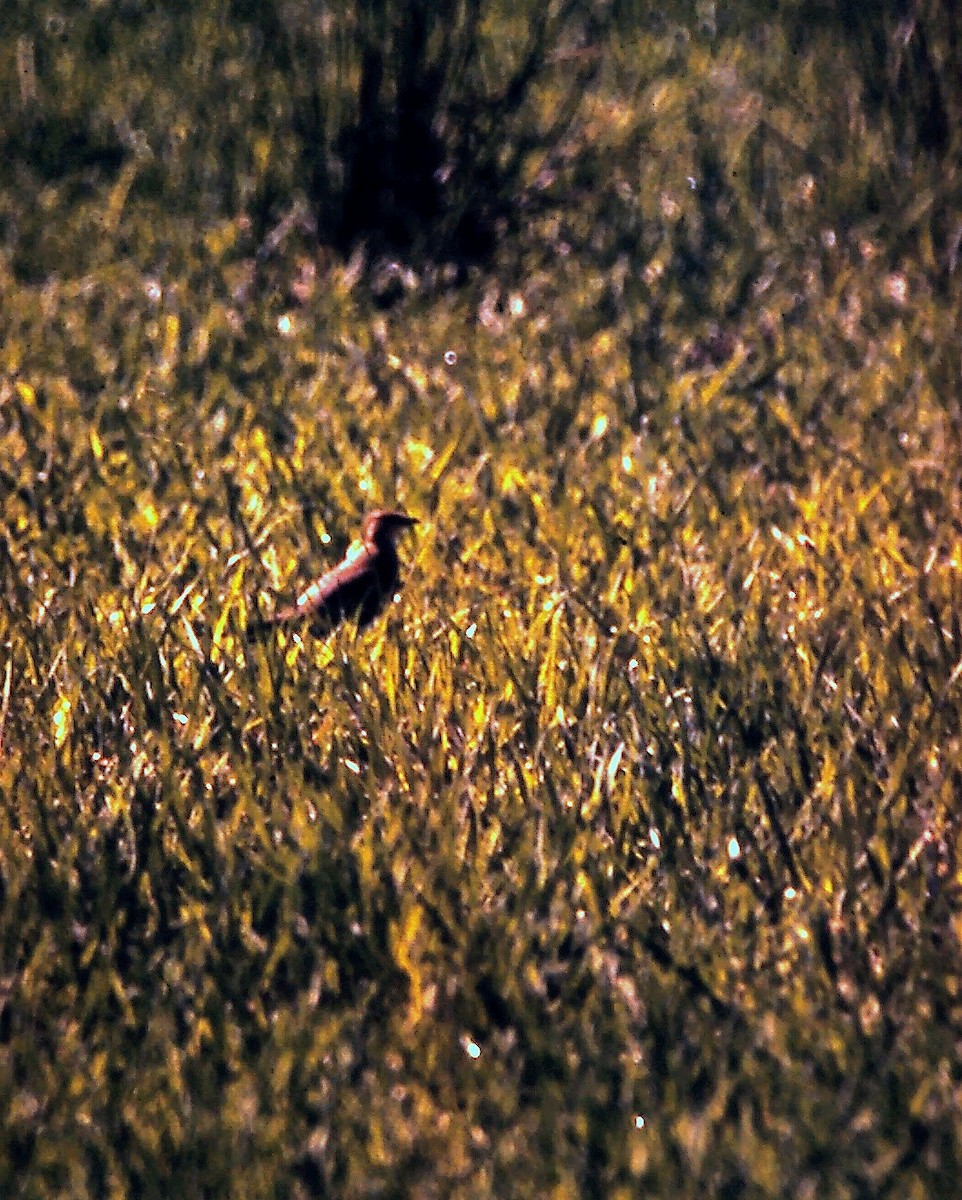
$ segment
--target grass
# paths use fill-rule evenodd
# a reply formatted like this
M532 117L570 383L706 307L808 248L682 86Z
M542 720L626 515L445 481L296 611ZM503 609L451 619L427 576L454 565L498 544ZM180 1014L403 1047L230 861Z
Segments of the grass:
M586 119L619 153L562 211L533 217L527 240L455 292L414 291L388 314L373 312L353 271L290 239L252 292L243 219L162 220L135 194L83 197L46 185L47 249L83 244L83 269L24 280L5 255L0 426L0 1097L0 1190L12 1196L95 1196L952 1196L959 1170L960 883L962 515L956 283L900 249L887 221L866 213L826 237L828 215L783 164L783 220L747 239L748 195L736 180L717 202L732 238L707 233L681 83L658 94L660 145L639 158L634 109L599 100ZM288 596L341 552L367 507L399 503L423 520L406 542L402 596L369 631L250 645L243 624L262 595ZM3 212L29 225L24 197L8 190Z

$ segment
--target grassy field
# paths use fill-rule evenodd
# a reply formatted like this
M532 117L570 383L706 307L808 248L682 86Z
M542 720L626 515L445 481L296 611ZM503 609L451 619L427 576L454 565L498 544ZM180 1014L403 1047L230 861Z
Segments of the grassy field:
M24 1197L954 1197L962 1165L962 829L962 410L958 279L933 247L929 222L958 181L882 210L865 199L872 145L853 144L847 173L806 167L783 142L770 142L760 184L745 166L761 121L755 52L649 45L650 78L614 63L587 101L578 134L596 157L560 156L550 198L489 266L449 289L412 284L389 311L372 304L358 262L338 262L296 229L259 265L244 215L166 211L137 187L137 163L85 186L15 173L0 194L0 1191ZM339 557L369 507L401 505L423 522L401 545L405 582L397 603L368 631L250 643L243 627ZM796 85L823 106L793 132L817 148L834 138L832 98L801 70ZM765 71L785 69L773 41Z

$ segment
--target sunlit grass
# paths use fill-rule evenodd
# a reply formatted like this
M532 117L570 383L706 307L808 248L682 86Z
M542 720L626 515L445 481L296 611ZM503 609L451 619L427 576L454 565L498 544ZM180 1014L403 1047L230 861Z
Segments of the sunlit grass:
M859 229L829 256L806 199L785 242L710 247L699 309L679 280L692 255L686 160L661 126L661 157L643 165L644 239L633 206L604 190L540 220L491 277L375 315L348 267L321 261L315 286L296 246L252 297L238 290L243 229L166 227L174 266L145 268L141 252L33 287L5 271L0 386L0 1093L0 1191L35 1196L212 1195L938 1195L958 1166L960 688L962 684L962 509L955 309L925 276L865 252ZM366 508L398 503L423 522L404 544L401 596L368 631L249 641L244 625L268 595L287 598L344 552ZM114 190L110 229L161 236ZM764 280L734 306L732 290L753 272ZM664 120L683 101L665 83Z

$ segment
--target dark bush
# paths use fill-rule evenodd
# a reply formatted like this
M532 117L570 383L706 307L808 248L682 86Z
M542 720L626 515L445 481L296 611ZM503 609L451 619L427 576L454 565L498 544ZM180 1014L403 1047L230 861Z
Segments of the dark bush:
M301 0L285 4L276 1L251 8L241 2L237 14L258 28L262 70L275 76L299 141L300 177L316 213L322 239L347 250L360 240L416 257L474 259L487 255L499 226L515 224L534 162L559 146L598 63L598 43L607 29L606 5L570 0L544 5L481 4L475 0L381 0L320 6Z

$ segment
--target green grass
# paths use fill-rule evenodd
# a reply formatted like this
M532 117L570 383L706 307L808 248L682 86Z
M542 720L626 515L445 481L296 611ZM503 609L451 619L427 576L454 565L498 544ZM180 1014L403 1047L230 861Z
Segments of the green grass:
M753 237L746 184L719 200L731 240L703 231L684 79L643 103L595 102L586 127L610 157L561 212L533 218L526 242L455 292L416 291L388 315L372 312L352 272L289 240L252 293L238 291L249 265L244 221L169 220L114 185L86 199L48 184L46 246L82 255L83 268L27 282L3 256L0 427L0 1192L26 1196L952 1196L958 1180L962 985L958 795L962 794L962 461L957 286L922 255L903 256L888 220L861 214L830 243L827 213L782 163L782 218ZM242 627L264 596L287 596L340 555L366 507L399 503L423 521L405 543L402 597L369 632L250 645ZM3 204L27 228L38 210L11 187ZM658 100L657 146L639 119Z

